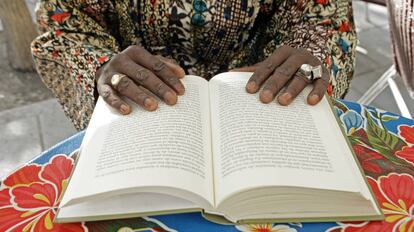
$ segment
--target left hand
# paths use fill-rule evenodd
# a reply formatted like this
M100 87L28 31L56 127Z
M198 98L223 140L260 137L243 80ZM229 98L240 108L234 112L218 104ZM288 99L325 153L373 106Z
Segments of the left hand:
M321 63L318 59L305 49L298 49L287 46L283 46L275 50L275 52L264 61L253 66L243 67L231 71L254 72L246 86L246 91L253 94L259 91L262 86L263 88L260 94L260 100L264 103L271 103L278 93L280 95L276 98L281 105L289 105L310 82L303 77L297 76L296 73L298 71L302 64L308 64L312 66L322 65L322 77L313 81L313 88L307 98L308 104L313 105L317 104L320 101L327 90L329 81L329 72ZM279 92L286 86L282 93Z

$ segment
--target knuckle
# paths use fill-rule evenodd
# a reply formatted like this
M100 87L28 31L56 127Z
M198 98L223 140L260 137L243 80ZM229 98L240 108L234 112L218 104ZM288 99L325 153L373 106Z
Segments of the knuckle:
M111 91L108 86L104 86L100 88L99 87L98 91L102 97L106 100L107 98L108 100L111 94Z
M152 68L154 72L159 72L163 70L166 66L166 64L158 58L157 58L155 62L154 63Z
M181 84L181 82L175 77L169 77L167 80L168 82L174 85L177 84Z
M156 85L156 90L155 88L156 93L160 94L162 95L165 91L165 87L164 87L165 85L161 82Z
M137 72L135 76L136 80L141 83L147 82L146 81L150 75L148 71L146 69L142 68L140 68Z
M260 64L260 67L263 69L273 70L277 67L276 66L271 60L268 60L264 61L264 62Z

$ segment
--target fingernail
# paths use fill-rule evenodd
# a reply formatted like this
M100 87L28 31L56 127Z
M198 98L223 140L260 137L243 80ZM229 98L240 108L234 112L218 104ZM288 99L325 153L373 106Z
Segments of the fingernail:
M279 98L279 103L281 103L283 105L287 105L291 102L292 98L292 95L289 93L286 93L282 94Z
M120 108L120 109L123 114L127 114L131 111L130 110L129 106L125 105L121 105Z
M183 95L185 91L184 87L181 85L180 84L176 84L175 86L174 84L174 87L178 92L179 95Z
M152 110L154 110L156 107L156 102L152 99L148 97L144 100L144 105L147 109Z
M248 92L254 92L256 88L257 85L256 84L254 81L250 81L247 85L247 87L246 87Z
M282 96L285 100L290 101L292 97L293 96L289 93L284 93Z
M309 103L314 104L316 104L319 100L319 96L316 94L312 94L314 95L311 95L309 99Z
M262 102L264 103L268 103L272 101L273 99L273 95L271 91L269 90L265 90L261 93L260 97Z
M173 105L175 104L177 99L176 95L171 92L172 91L167 91L164 95L163 97L165 102L169 105Z

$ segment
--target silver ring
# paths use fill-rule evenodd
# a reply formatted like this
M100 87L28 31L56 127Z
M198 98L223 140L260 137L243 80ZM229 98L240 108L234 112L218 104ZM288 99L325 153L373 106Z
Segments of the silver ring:
M316 66L314 66L312 70L312 74L313 80L314 80L322 78L322 66L320 65Z
M313 68L311 65L307 64L302 64L297 73L297 75L301 75L300 76L305 78L309 81L312 81L313 80L312 76L312 72Z
M126 75L122 74L114 74L111 78L111 83L112 87L116 89L118 86L118 85L124 77L128 77Z
M322 66L320 65L316 66L312 66L308 64L302 64L297 73L297 75L299 74L303 77L304 77L311 82L318 79L322 78Z

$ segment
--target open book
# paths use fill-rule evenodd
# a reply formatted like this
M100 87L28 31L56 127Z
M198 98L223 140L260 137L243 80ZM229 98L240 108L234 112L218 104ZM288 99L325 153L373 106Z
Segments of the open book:
M374 220L384 218L370 190L326 97L317 106L309 106L306 102L306 97L310 90L306 89L288 108L275 103L263 104L258 99L258 95L247 94L244 87L251 74L232 72L218 75L208 82L200 77L187 76L182 80L187 90L175 106L168 106L162 103L155 112L148 112L136 107L130 115L121 116L99 99L83 141L77 163L59 208L56 222L85 221L199 211L208 219L218 222L231 222L236 223L259 222Z

